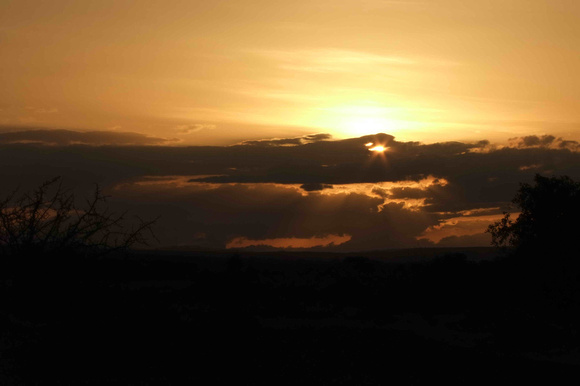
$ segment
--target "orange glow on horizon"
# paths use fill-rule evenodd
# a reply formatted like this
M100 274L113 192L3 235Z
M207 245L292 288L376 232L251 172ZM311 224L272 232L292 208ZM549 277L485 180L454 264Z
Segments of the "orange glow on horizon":
M437 243L443 239L452 236L459 237L484 233L490 223L500 220L503 216L503 214L493 214L489 215L479 215L471 216L467 215L463 216L450 218L443 220L437 225L428 227L421 235L417 237L418 240L425 239ZM471 213L477 213L478 209L471 211ZM466 213L470 213L468 210Z
M243 248L251 246L268 246L276 248L308 248L335 245L340 245L351 240L351 236L347 234L339 235L331 234L323 237L299 238L294 237L284 238L279 238L255 240L244 237L238 237L231 240L226 244L226 249L239 248Z

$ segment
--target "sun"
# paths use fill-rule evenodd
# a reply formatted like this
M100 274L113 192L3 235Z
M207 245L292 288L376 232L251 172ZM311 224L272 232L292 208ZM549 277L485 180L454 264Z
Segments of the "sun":
M383 152L387 150L387 148L381 145L378 145L368 149L370 150L368 151Z
M386 154L389 149L385 144L370 142L365 144L366 149L371 152L371 156L369 158L369 162L373 163L379 161L385 164L387 163L387 154Z
M370 142L364 145L371 151L378 153L383 153L388 150L388 149L389 148L379 144L375 145L374 143Z

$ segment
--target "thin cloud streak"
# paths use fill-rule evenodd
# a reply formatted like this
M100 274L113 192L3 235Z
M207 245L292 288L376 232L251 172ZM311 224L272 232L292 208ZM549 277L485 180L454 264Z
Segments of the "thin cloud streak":
M342 50L338 49L326 48L327 49L285 51L281 50L257 50L248 52L267 58L276 62L281 69L295 71L300 71L320 73L355 73L360 72L361 68L387 65L400 66L457 66L461 64L443 60L420 58L415 58L404 56L393 56L383 55L360 51Z
M271 239L253 240L243 237L238 237L231 240L226 244L226 249L239 249L254 246L267 246L275 248L281 248L286 249L290 248L295 249L304 249L316 247L320 247L337 246L345 243L351 240L351 235L328 235L322 237L300 238L293 237L289 238L279 238Z
M77 144L94 145L164 145L179 141L176 139L170 139L155 137L151 137L143 134L130 132L106 131L78 131L59 129L39 129L35 130L0 132L0 144L12 144L25 143L56 146L64 146Z

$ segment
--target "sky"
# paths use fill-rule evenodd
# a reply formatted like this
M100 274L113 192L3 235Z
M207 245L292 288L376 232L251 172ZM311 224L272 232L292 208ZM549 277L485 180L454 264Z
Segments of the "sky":
M404 1L365 0L275 1L256 0L214 1L103 0L96 2L19 0L0 3L0 173L3 194L13 187L30 188L57 175L82 195L98 184L111 196L111 206L147 217L161 216L157 232L161 245L194 245L204 248L302 248L352 250L429 246L489 245L489 235L482 232L506 210L520 183L532 181L534 173L580 177L578 153L580 148L580 2L573 0L462 1L458 0Z
M374 0L310 0L282 1L262 0L210 1L104 0L89 3L66 0L4 0L0 5L0 80L3 91L0 97L0 124L5 131L25 127L134 132L176 140L183 145L228 145L245 140L278 137L283 138L322 132L345 138L383 132L395 135L398 139L431 142L442 140L488 140L500 142L516 136L549 134L578 141L580 68L580 3L575 0L467 0L396 1Z

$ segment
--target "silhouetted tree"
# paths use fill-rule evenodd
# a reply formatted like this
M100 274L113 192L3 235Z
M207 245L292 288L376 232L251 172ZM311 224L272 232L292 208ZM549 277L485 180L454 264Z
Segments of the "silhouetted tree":
M491 233L492 243L496 246L511 246L520 251L533 252L544 252L549 251L560 252L571 252L578 247L578 237L580 233L580 183L574 181L567 176L557 177L544 177L537 174L532 185L523 182L512 202L521 212L515 221L511 219L510 213L504 212L504 217L499 221L489 226L487 232Z
M86 199L83 208L76 205L74 193L63 188L61 178L57 177L44 183L32 191L18 196L17 190L0 201L0 255L9 256L42 256L66 253L95 254L99 255L127 249L136 244L146 244L153 238L152 227L155 221L144 221L140 219L131 228L126 225L126 213L117 214L109 210L105 197L97 185L91 199Z

